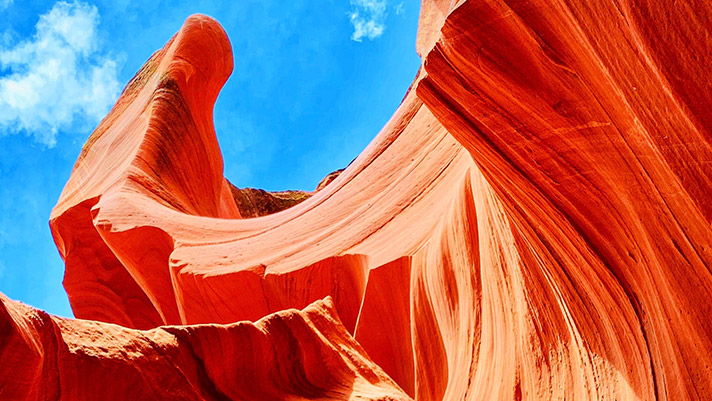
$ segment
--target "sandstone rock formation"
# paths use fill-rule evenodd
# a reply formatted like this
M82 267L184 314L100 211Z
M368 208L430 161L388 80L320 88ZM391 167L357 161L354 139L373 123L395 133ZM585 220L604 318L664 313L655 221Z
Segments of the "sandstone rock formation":
M321 181L313 192L297 190L275 191L272 192L254 188L238 188L228 181L228 185L241 217L246 218L263 216L271 214L287 209L304 201L310 197L316 192L321 190L337 178L344 169L340 169L330 173L325 177Z
M312 194L306 191L290 190L286 191L270 192L260 189L246 187L241 189L231 185L231 191L240 215L244 218L257 217L275 213L289 208L309 198Z
M307 399L316 398L452 400L703 400L712 398L712 202L712 150L711 5L705 2L676 3L639 0L475 1L423 0L417 50L423 59L421 71L393 117L364 152L332 182L303 202L274 214L243 220L222 172L222 161L212 128L212 106L232 67L230 44L218 23L204 16L191 16L176 36L143 67L87 143L51 217L51 228L66 265L65 285L76 317L97 322L53 318L2 298L0 356L0 397L92 399L98 391L106 398L207 399ZM95 381L109 376L115 379L97 390Z
M242 322L224 325L165 326L147 331L142 331L99 322L58 318L0 296L0 354L3 362L0 366L0 395L3 400L233 400L269 400L302 398L327 400L355 398L408 399L386 374L365 356L365 352L336 319L331 298L311 304L302 311L286 310L267 316L254 323Z

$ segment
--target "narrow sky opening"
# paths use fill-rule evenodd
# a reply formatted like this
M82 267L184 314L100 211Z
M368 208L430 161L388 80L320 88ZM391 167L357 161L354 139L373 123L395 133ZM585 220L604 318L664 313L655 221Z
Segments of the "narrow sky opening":
M414 48L419 8L406 9L402 3L380 1L383 10L373 15L368 13L369 8L359 7L362 2L345 2L333 7L314 7L313 3L297 3L291 11L280 6L253 7L243 19L222 21L233 45L235 69L220 95L215 108L216 131L225 160L225 176L236 185L274 190L297 189L312 191L321 179L330 172L344 167L360 153L386 122L398 105L417 72L420 62ZM349 17L359 11L363 20L376 21L381 33L375 36L355 36L362 28ZM245 27L251 21L266 20L266 24Z
M152 54L166 43L191 13L209 14L222 24L232 43L236 68L219 96L214 113L216 130L225 162L225 176L239 187L255 187L270 190L297 189L312 190L327 173L346 166L373 139L397 107L421 64L415 50L419 4L394 0L320 0L220 2L141 2L130 0L63 1L48 0L32 2L0 1L0 194L0 292L51 313L72 316L62 282L64 267L48 228L49 213L56 202L84 142L114 102L118 93Z

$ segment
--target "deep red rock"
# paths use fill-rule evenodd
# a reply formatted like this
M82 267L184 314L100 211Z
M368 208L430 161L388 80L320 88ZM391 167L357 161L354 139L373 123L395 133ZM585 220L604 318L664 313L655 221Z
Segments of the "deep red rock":
M499 315L497 343L509 338L512 354L491 349L479 357L497 358L500 391L525 397L560 398L572 393L583 399L706 399L712 396L712 295L711 164L712 157L710 95L711 78L707 66L712 60L709 36L711 8L708 2L633 1L563 1L554 3L523 1L467 1L455 8L444 23L441 38L425 58L426 77L418 83L417 93L438 119L469 152L500 204L513 240L510 251L516 255L496 306L510 316ZM494 390L476 386L475 396L491 397ZM476 372L492 378L492 372L477 368Z
M319 399L408 399L376 364L367 359L363 350L343 328L329 298L313 303L301 311L287 309L254 322L242 322L226 325L167 326L145 331L136 330L106 323L58 318L0 296L0 397L4 400L35 400L39 399L66 400L164 399L169 400L271 400L300 398Z
M54 318L4 299L0 315L0 396L23 399L88 399L101 398L272 399L296 398L460 400L583 399L610 400L703 400L712 398L712 225L712 170L709 24L712 6L705 2L603 1L423 1L417 48L425 63L396 113L366 150L330 183L308 199L279 213L243 220L222 172L222 161L212 127L212 106L232 67L230 44L217 22L202 16L190 17L179 33L145 65L89 140L51 217L51 228L66 265L65 285L76 316L108 323Z

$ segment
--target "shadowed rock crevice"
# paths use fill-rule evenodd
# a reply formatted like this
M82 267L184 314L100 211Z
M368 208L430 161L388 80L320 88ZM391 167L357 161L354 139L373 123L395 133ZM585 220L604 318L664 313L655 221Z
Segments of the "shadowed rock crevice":
M247 188L239 188L227 180L233 198L242 217L247 218L263 216L275 213L292 207L306 200L325 187L339 176L344 169L340 169L330 173L317 185L316 189L312 192L297 190L275 191L267 191L260 189L245 187Z

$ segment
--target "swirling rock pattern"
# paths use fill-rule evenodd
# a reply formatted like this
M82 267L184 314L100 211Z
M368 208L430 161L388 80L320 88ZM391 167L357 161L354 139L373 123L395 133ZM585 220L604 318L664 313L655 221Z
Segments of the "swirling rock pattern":
M500 202L508 222L517 259L497 307L511 317L500 316L496 333L511 335L510 354L486 351L485 359L499 358L499 365L501 391L558 399L572 393L587 399L707 399L712 397L712 318L711 233L712 158L710 96L712 52L709 33L712 8L708 2L673 3L636 1L559 1L545 4L525 1L461 2L445 21L440 40L426 56L426 76L417 87L418 95L446 128L468 150ZM481 386L479 395L493 394Z
M212 125L212 104L233 67L229 41L217 23L205 16L191 16L176 36L143 67L87 143L51 217L52 234L66 263L65 285L76 316L90 321L53 318L3 298L1 355L0 396L30 399L154 398L159 399L271 399L562 400L712 400L712 215L711 126L712 4L703 1L579 0L423 0L416 48L424 62L398 110L366 150L326 186L301 203L280 212L259 217L242 216L222 171L222 161Z

